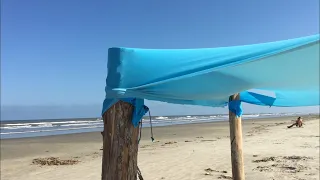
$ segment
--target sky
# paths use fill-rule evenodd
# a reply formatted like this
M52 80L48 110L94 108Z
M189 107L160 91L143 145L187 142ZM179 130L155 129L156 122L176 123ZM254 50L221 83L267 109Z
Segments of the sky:
M234 1L229 0L219 1L207 0L197 1L193 0L177 1L164 0L160 1L141 0L137 1L75 0L1 0L1 119L27 119L85 117L95 117L100 116L101 107L105 95L104 90L107 71L107 48L114 47L156 48L202 48L241 45L275 41L311 35L319 33L319 0L258 0L254 1L250 0ZM190 107L193 114L210 114L227 112L227 109L173 105L163 103L146 101L155 114L164 115L169 114L190 114ZM319 107L291 108L282 109L261 107L246 105L247 112L282 111L319 111Z

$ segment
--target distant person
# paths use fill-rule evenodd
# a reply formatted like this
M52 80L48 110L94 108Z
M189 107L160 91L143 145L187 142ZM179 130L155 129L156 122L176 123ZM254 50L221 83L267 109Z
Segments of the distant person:
M289 126L286 127L290 128L294 126L298 127L302 127L303 124L302 119L301 117L298 117L296 121L296 122Z

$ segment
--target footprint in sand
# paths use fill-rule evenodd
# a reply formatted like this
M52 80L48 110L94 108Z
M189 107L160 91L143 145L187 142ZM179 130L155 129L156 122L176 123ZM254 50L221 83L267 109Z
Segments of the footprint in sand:
M274 142L276 143L272 143L275 144L284 144L281 142Z
M141 149L149 147L151 145L143 145L139 147L141 148Z
M232 177L231 176L221 175L217 178L220 179L232 179Z
M169 141L171 142L166 142L160 146L163 146L175 144L178 142L175 141L173 142Z
M312 148L312 145L308 144L309 143L305 143L301 146L299 147L306 148Z
M218 176L218 179L231 179L229 178L233 179L229 176L223 175L229 172L225 171L220 171L209 168L203 170L207 173L204 174L207 175L213 176L212 172L213 173L224 173L222 175Z
M268 163L267 165L259 166L258 166L255 168L253 168L254 171L258 171L262 172L267 171L278 171L288 173L294 173L301 172L305 170L310 169L310 167L304 165L299 163L299 161L305 161L313 159L312 157L302 156L281 156L275 157L271 156L273 157L266 157L261 159L255 160L254 160L251 162L258 163ZM270 162L275 162L272 164L270 164Z
M32 164L34 165L47 166L51 166L68 165L74 165L80 162L79 160L69 159L64 159L66 160L61 159L58 157L50 157L46 158L37 158L32 160Z
M201 140L201 142L212 142L217 140Z

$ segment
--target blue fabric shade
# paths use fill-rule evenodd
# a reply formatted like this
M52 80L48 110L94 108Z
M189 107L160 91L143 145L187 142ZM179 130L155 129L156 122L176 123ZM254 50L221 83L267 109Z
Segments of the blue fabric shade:
M281 41L260 44L229 47L198 49L149 49L127 48L110 48L108 60L108 73L105 90L106 94L106 98L104 102L103 113L116 101L123 98L146 99L166 102L170 103L196 105L219 107L227 105L229 96L236 93L240 93L240 101L258 105L273 106L306 106L319 105L319 35L305 37ZM271 91L275 93L277 97L270 97L257 93L249 92L250 89L258 89ZM143 108L142 104L139 108Z

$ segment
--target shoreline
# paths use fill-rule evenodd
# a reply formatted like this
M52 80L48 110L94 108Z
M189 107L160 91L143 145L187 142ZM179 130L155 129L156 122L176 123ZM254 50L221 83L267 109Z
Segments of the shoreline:
M11 122L24 123L39 121L43 122L58 121L64 121L89 120L102 119L102 117L81 117L77 118L65 118L47 119L23 119L25 120L20 119L4 120L0 120L0 126L4 124L11 123ZM163 115L151 116L151 118L158 117L166 117L170 118L175 117L179 117L186 116L184 117L191 116L228 116L228 114L188 114L184 115ZM277 113L280 114L291 114L288 116L300 116L298 115L305 116L315 116L320 115L319 113L309 113L303 114L291 112L287 112L289 113ZM271 114L269 113L245 113L243 114L244 116L249 115L253 115L260 114L262 115L267 114ZM148 120L150 116L146 115L142 118ZM281 117L283 116L279 116L277 117Z
M63 134L44 136L39 136L18 138L14 138L0 139L1 149L5 151L8 145L11 147L7 151L11 152L14 151L15 146L20 146L16 144L42 143L46 144L59 143L102 143L102 137L99 130L92 132L84 132L68 134ZM203 130L210 128L214 130L215 133L219 133L221 127L226 127L229 132L229 121L224 120L222 121L206 122L190 123L180 124L176 124L165 126L156 126L152 127L155 140L164 139L173 139L177 137L181 138L190 136L190 133L187 131L191 131L195 134L201 134ZM255 123L259 124L282 123L283 120L289 123L290 120L295 120L290 116L286 116L287 117L266 118L248 119L242 120L242 124L243 132L251 128ZM141 135L141 142L150 141L151 129L150 127L143 127ZM312 120L317 119L317 116L302 116L303 119ZM6 159L6 156L2 156L2 150L1 152L1 158ZM179 133L172 133L175 131L179 131Z
M1 134L0 136L0 140L13 139L37 138L40 137L61 136L64 135L72 134L93 133L102 131L103 129L102 127L98 128L99 127L87 127L87 128L63 129L44 130L40 130L36 132L16 133L8 134ZM167 122L156 124L158 123L153 123L153 128L164 127L175 126L192 124L213 123L224 122L228 122L228 119L218 119L214 120L207 120L209 121L204 120L203 122L199 121L191 122L193 121L187 122L181 122L177 121L177 123L167 124L166 125ZM291 115L289 116L277 116L249 118L242 118L243 122L250 120L260 120L262 121L267 120L271 120L277 118L277 119L296 118L296 116ZM319 115L313 115L310 114L306 115L301 115L301 117L306 118L315 117L319 117ZM145 129L146 128L150 128L150 123L148 122L144 122L144 126L141 128Z

